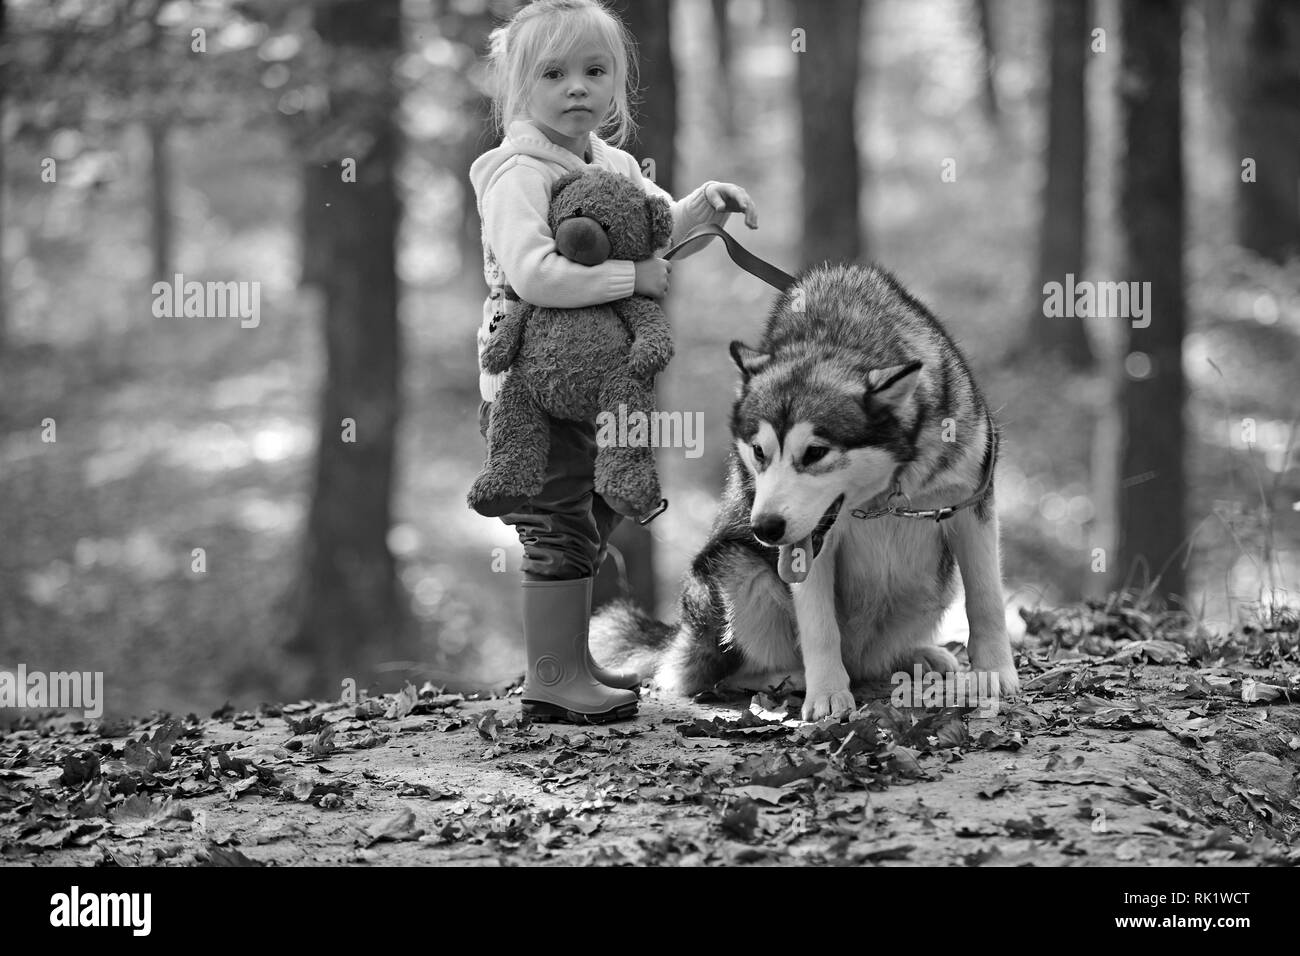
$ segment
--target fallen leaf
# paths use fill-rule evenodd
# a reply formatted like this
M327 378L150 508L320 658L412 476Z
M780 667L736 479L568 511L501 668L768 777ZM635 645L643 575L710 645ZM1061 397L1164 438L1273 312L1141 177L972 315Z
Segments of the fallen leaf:
M202 865L214 867L255 867L266 866L262 862L252 859L236 849L217 846L211 843L207 848L207 862Z
M1134 861L1142 858L1144 854L1140 841L1135 838L1124 841L1117 845L1114 852L1117 859L1123 861Z
M814 775L827 766L826 762L810 759L800 764L791 764L773 773L755 775L751 777L749 784L764 787L782 787L792 782Z
M915 848L911 843L897 846L868 851L855 851L851 854L854 862L877 862L887 860L902 860L907 859Z
M413 811L404 807L372 824L365 832L369 839L368 846L381 841L405 841L418 839L425 831L415 827L415 815Z
M489 709L474 719L474 725L480 735L486 739L495 741L499 739L502 722L497 718L495 709Z
M1009 785L1007 774L998 774L989 781L990 782L976 792L979 796L986 799L992 799L1009 789L1013 789L1016 785Z
M1180 645L1168 640L1151 639L1130 642L1121 647L1116 653L1104 660L1108 662L1117 661L1131 661L1136 662L1147 660L1157 664L1171 664L1186 663L1188 659L1187 651Z
M724 831L746 840L752 839L758 823L758 804L751 800L743 800L736 807L724 815L721 821L721 826Z
M1056 828L1048 824L1041 815L1033 814L1029 820L1008 819L1002 824L1012 836L1041 840L1054 838L1058 836Z
M336 749L334 742L336 731L333 725L326 724L317 734L310 745L309 749L314 756L320 758L328 756Z
M1029 781L1046 784L1081 785L1113 786L1115 781L1090 771L1080 770L1073 770L1031 777Z
M412 683L407 682L400 692L395 694L384 715L385 719L400 719L406 717L419 702L419 693Z
M88 782L98 779L101 774L101 763L98 755L92 751L79 751L65 756L63 762L63 771L58 780L59 784L66 787L79 787Z
M783 797L795 796L795 792L778 787L754 785L743 786L726 788L723 793L727 795L735 795L754 800L759 800L774 805L779 805Z
M979 737L976 742L978 748L987 750L1002 749L1019 750L1024 744L1023 735L1018 731L1014 731L1008 734L993 730L985 730Z

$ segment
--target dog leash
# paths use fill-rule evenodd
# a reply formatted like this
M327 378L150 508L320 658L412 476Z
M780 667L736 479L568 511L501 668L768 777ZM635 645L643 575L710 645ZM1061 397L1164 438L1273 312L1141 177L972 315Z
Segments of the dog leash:
M947 519L958 511L978 503L983 497L991 484L999 446L999 436L991 417L986 410L986 419L990 430L991 444L981 483L973 495L956 505L933 509L920 510L890 504L900 499L910 506L910 497L902 492L898 475L902 469L895 473L895 479L885 507L874 509L854 509L850 512L855 518L868 519L889 515L908 518L925 519L933 518L937 522Z
M707 240L716 237L722 239L728 254L736 265L782 292L787 290L797 282L794 277L766 261L749 252L727 232L719 226L712 224L704 224L695 228L685 237L666 251L661 258L670 260L683 248L699 240Z
M670 260L685 247L697 241L721 237L731 259L741 268L783 292L795 283L794 277L749 252L718 225L704 224L695 228L685 237L666 251L661 258ZM647 525L666 510L668 505L667 499L662 499L656 509L645 516L635 519L639 525Z

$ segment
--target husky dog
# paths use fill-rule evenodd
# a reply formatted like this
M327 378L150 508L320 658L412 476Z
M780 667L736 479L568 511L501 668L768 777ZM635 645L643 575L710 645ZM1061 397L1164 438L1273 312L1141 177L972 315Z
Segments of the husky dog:
M777 684L786 676L807 688L802 719L815 720L854 708L850 682L886 679L899 670L956 671L959 663L935 641L939 621L955 596L957 568L964 583L971 669L995 675L1001 694L1016 694L1019 684L1006 629L992 479L997 447L996 426L961 354L937 320L888 273L874 266L826 265L808 270L776 301L758 349L733 341L730 351L743 376L730 421L734 442L722 504L709 538L685 576L679 624L656 623L626 601L608 606L591 621L592 653L651 675L668 691L690 695L724 682L749 687ZM874 509L938 509L944 519L867 514Z

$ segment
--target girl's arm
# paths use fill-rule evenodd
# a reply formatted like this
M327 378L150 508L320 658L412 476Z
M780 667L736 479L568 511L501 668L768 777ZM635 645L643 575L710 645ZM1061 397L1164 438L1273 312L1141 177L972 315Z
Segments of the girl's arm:
M638 165L637 174L647 194L662 196L671 206L673 230L669 245L675 244L686 236L695 227L706 223L725 226L730 212L713 208L705 194L706 189L713 181L705 182L681 200L676 201L656 183L641 176ZM682 250L676 258L682 258L693 254L703 248L705 244L699 244Z
M481 200L485 236L511 286L521 299L533 305L548 308L577 308L615 301L632 295L635 284L635 264L624 260L610 260L595 266L587 266L571 262L559 254L547 221L550 189L543 174L527 166L515 165L501 171Z

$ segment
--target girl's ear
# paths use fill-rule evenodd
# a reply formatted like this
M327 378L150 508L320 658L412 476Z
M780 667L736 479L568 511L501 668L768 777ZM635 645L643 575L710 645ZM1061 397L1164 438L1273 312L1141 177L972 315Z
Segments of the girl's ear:
M647 204L649 212L651 231L651 243L652 249L659 249L667 246L672 236L673 226L670 205L660 196L647 196Z

